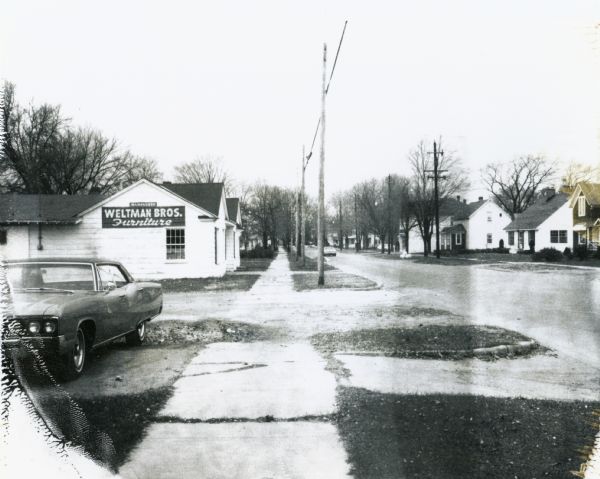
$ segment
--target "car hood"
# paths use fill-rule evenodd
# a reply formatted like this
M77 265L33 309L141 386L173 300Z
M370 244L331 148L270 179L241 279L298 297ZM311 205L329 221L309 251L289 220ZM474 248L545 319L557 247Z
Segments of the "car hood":
M11 294L12 306L12 311L15 316L32 316L43 315L60 316L65 306L70 303L88 295L88 292L53 292L41 291L31 292L14 292Z

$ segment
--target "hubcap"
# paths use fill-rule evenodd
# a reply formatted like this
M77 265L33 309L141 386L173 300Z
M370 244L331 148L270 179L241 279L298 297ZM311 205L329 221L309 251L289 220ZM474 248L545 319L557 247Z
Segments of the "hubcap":
M141 322L137 329L139 338L142 339L144 339L145 331L145 322Z
M73 360L76 371L80 372L83 367L84 360L85 354L85 339L82 331L80 329L77 334L77 342L73 350Z

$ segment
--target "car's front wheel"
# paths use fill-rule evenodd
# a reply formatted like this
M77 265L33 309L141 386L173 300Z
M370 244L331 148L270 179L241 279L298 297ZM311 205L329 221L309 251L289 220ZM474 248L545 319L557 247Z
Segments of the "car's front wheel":
M76 340L71 350L65 359L65 369L64 373L65 379L75 379L81 375L85 367L87 354L87 346L85 334L81 328L78 328L76 336Z
M128 345L137 346L141 345L144 341L146 336L146 321L142 321L137 327L135 331L133 331L126 336L126 341Z

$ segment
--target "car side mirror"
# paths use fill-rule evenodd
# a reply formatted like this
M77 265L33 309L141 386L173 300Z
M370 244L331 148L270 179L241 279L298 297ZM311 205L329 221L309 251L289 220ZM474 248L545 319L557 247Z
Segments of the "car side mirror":
M106 282L104 286L104 291L108 292L112 291L116 289L116 283L112 282Z

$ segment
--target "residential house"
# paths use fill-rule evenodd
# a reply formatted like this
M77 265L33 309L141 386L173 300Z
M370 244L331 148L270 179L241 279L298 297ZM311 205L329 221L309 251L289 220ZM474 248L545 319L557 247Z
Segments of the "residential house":
M508 235L508 245L512 251L533 249L538 250L545 248L554 248L561 251L566 247L573 248L573 217L570 209L568 194L557 192L552 188L545 188L533 204L522 213L516 215L512 222L506 226L505 230Z
M469 249L487 249L496 248L505 243L504 227L510 222L510 218L506 212L491 200L485 200L481 196L477 201L469 203L458 195L456 198L448 198L441 201L440 208L440 249L457 251ZM408 240L408 252L413 253L422 253L424 249L424 244L418 228L414 227L410 232ZM407 251L406 236L402 231L400 235L401 251ZM435 242L436 232L434 224L432 239L432 251L436 248Z
M569 199L569 206L572 210L573 243L576 245L581 244L596 249L600 241L600 183L579 182Z

